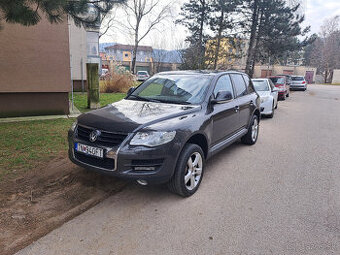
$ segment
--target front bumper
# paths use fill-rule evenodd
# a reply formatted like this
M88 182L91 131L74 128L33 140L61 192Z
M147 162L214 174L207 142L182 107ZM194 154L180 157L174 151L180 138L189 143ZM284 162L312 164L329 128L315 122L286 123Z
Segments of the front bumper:
M272 100L267 100L263 102L262 102L260 106L261 108L261 114L264 115L268 115L272 114L273 109Z
M75 137L73 132L70 131L68 136L69 146L69 157L72 162L80 166L94 171L129 180L144 180L151 184L158 184L168 182L174 172L180 149L180 142L176 138L171 142L167 144L152 148L141 146L132 146L127 143L131 138L130 136L119 146L111 148L94 145L103 149L104 149L104 159L95 158L87 155L76 152L73 145L78 142L92 146L95 146L87 141L80 140Z

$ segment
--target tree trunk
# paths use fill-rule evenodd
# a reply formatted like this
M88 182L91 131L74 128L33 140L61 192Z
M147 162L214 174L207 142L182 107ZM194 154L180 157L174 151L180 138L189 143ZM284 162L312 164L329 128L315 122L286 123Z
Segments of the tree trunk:
M132 67L131 72L134 74L136 74L136 60L138 47L139 43L138 38L139 27L139 23L137 23L135 33L135 39L133 51L132 62Z
M221 39L223 27L224 11L222 8L221 14L219 28L218 32L217 43L215 52L214 65L214 70L217 70L217 66L219 55L220 45L221 43Z
M99 79L98 68L98 64L94 63L90 63L86 64L87 68L87 72L88 90L88 108L91 109L96 109L100 107L99 92Z
M203 38L204 23L206 12L206 5L205 0L201 0L202 7L201 16L200 26L199 35L199 67L200 69L204 69L204 55Z
M258 22L258 1L260 0L255 0L254 3L254 5L252 17L251 32L250 37L249 46L247 54L246 67L245 71L251 78L252 76L252 65L254 60L255 52L256 48L254 47L255 45Z

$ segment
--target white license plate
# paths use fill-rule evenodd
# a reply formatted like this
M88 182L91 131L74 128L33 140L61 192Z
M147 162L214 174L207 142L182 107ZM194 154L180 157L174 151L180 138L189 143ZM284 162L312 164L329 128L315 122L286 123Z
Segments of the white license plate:
M78 152L84 153L84 154L100 158L103 158L103 149L96 147L86 145L78 143L75 143L75 150Z

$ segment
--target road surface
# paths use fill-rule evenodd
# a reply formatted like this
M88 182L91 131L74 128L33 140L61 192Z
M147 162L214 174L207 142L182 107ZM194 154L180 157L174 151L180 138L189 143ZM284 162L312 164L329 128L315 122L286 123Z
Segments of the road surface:
M227 254L252 255L287 254L340 254L340 86L325 86L311 85L307 92L294 92L285 102L281 101L273 119L264 119L261 123L260 136L257 144L250 147L237 143L217 155L208 162L203 182L198 192L192 197L185 199L169 193L166 189L157 187L144 187L132 184L119 194L113 196L52 232L18 253L18 255L65 254L79 255L110 254Z

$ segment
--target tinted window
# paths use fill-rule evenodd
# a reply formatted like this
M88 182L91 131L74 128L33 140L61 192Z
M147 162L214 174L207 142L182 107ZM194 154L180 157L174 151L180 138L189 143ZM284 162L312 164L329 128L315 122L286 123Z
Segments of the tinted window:
M304 77L292 77L292 80L295 81L304 81Z
M247 94L246 89L246 85L244 80L242 76L243 75L237 74L232 74L231 77L233 81L234 86L236 95L236 97L239 97Z
M269 91L269 87L266 80L253 80L253 83L256 91Z
M250 93L254 92L254 90L252 82L248 76L247 75L243 75L243 77L245 81L248 91L248 93Z
M281 77L271 77L270 80L275 84L284 84L285 82L285 78Z
M228 91L234 96L233 90L231 82L229 75L225 75L221 77L220 77L216 84L214 91L214 95L216 99L216 97L218 92L223 91Z

